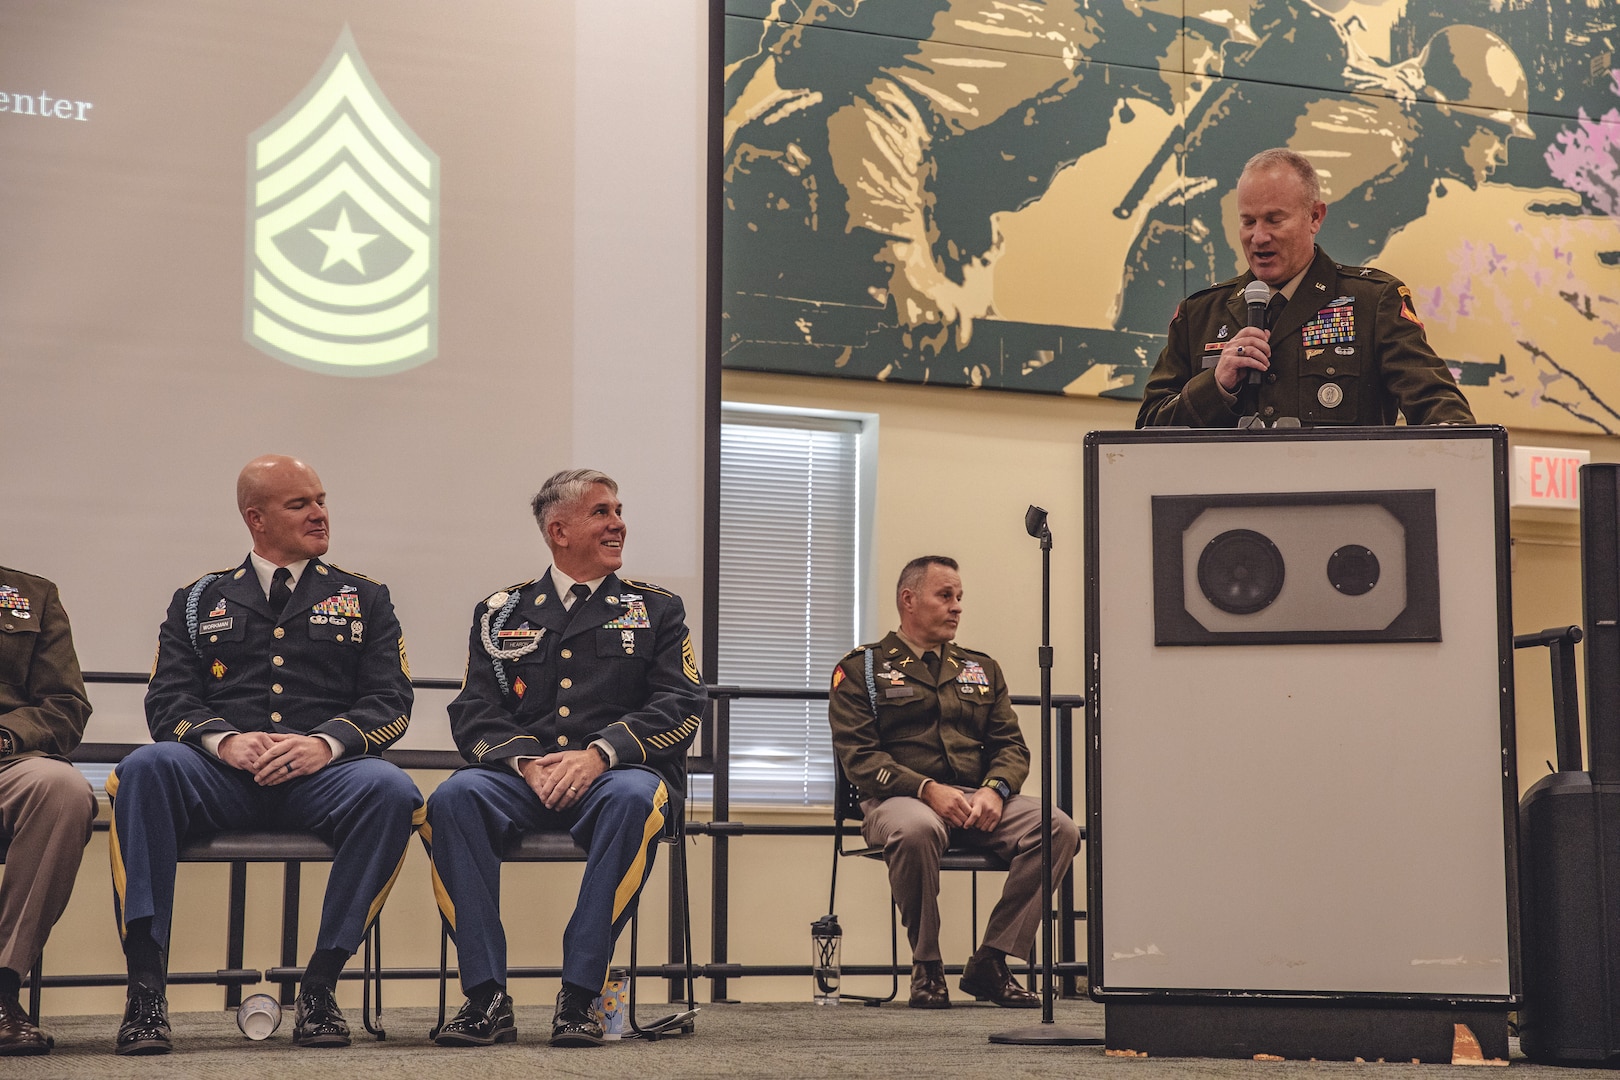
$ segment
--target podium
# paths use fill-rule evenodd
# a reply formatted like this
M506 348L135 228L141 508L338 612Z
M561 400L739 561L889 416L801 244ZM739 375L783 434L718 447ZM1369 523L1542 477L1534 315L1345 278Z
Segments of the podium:
M1506 1013L1519 1005L1515 760L1505 432L1495 427L1093 432L1085 441L1089 966L1092 995L1105 1004L1108 1048L1162 1055L1449 1061L1471 1034L1482 1057L1507 1059Z

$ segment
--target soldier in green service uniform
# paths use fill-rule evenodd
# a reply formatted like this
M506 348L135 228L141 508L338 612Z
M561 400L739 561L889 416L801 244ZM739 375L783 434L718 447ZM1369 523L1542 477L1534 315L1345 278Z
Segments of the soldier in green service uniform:
M1428 344L1407 286L1380 269L1338 265L1313 242L1327 212L1311 162L1294 151L1276 147L1251 157L1237 184L1240 239L1250 272L1195 294L1181 304L1171 322L1167 342L1148 381L1136 426L1228 427L1253 414L1268 426L1283 418L1295 418L1305 426L1390 425L1400 412L1409 424L1474 423L1471 410L1448 369ZM1255 280L1264 281L1274 293L1264 329L1249 326L1243 289Z
M1013 1008L1038 1007L1039 997L1019 986L1008 971L1006 956L1028 957L1039 922L1042 876L1039 801L1016 793L1028 773L1030 758L999 667L988 655L961 647L953 639L961 612L962 588L956 561L929 555L908 562L897 583L900 629L843 657L833 673L829 712L834 747L845 772L861 793L866 843L883 849L895 901L907 930L913 956L910 1007L949 1008L938 936L939 857L950 844L976 846L1007 859L1010 869L1003 893L988 921L982 946L967 962L959 987L974 998ZM1078 847L1079 830L1069 817L1053 811L1051 864L1054 882L1066 874Z

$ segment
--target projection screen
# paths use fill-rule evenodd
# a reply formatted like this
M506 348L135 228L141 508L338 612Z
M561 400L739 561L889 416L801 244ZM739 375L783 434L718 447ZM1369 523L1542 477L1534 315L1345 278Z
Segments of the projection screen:
M618 479L629 525L625 573L683 594L695 633L702 608L704 191L707 5L640 0L466 0L453 4L391 0L8 0L0 12L0 380L7 418L0 483L0 563L51 577L60 585L85 670L146 672L171 593L205 572L240 564L250 544L234 504L234 477L261 452L293 453L317 468L330 496L333 562L390 585L416 676L461 677L473 604L500 587L537 576L549 563L527 501L549 473L570 466L599 467ZM140 687L94 686L90 741L144 741ZM440 693L421 693L406 747L451 747Z

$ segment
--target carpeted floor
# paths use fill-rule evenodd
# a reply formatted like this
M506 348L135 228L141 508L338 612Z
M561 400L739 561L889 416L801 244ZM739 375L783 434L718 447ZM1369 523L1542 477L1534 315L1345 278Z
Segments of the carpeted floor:
M806 1078L907 1078L982 1077L995 1080L1106 1075L1132 1080L1188 1080L1212 1076L1231 1080L1331 1073L1377 1077L1394 1071L1403 1080L1432 1080L1458 1071L1448 1065L1225 1061L1206 1059L1129 1059L1105 1055L1101 1047L1039 1047L991 1045L989 1034L1039 1024L1040 1011L1004 1011L985 1005L959 1005L947 1012L921 1012L891 1005L877 1010L848 1004L830 1009L806 1004L703 1005L694 1035L649 1043L623 1042L592 1050L555 1050L545 1046L550 1006L519 1006L517 1044L481 1049L440 1049L425 1040L436 1011L419 1008L390 1010L383 1018L389 1037L380 1043L361 1032L351 1049L301 1051L290 1046L291 1012L268 1042L252 1043L236 1032L233 1013L191 1013L174 1017L176 1052L163 1058L117 1058L112 1046L117 1016L52 1017L45 1026L57 1038L57 1050L45 1057L0 1059L0 1078L47 1078L277 1078L356 1080L378 1077L460 1078L607 1077L641 1080L717 1077ZM1101 1028L1102 1006L1088 1002L1059 1002L1054 1013L1058 1026ZM1539 1074L1541 1080L1569 1080L1598 1070L1549 1069L1514 1058L1514 1074Z

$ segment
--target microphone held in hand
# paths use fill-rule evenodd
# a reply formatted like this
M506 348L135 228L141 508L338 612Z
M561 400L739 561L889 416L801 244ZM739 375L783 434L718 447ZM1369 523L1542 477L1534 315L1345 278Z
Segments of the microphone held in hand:
M1247 326L1252 328L1266 329L1267 310L1272 296L1272 290L1266 282L1255 279L1244 288L1244 298L1247 305ZM1257 385L1260 381L1260 371L1250 370L1247 382Z
M1268 306L1272 297L1272 291L1265 281L1255 280L1244 288L1244 298L1247 305L1247 326L1261 329L1265 329L1266 315Z

